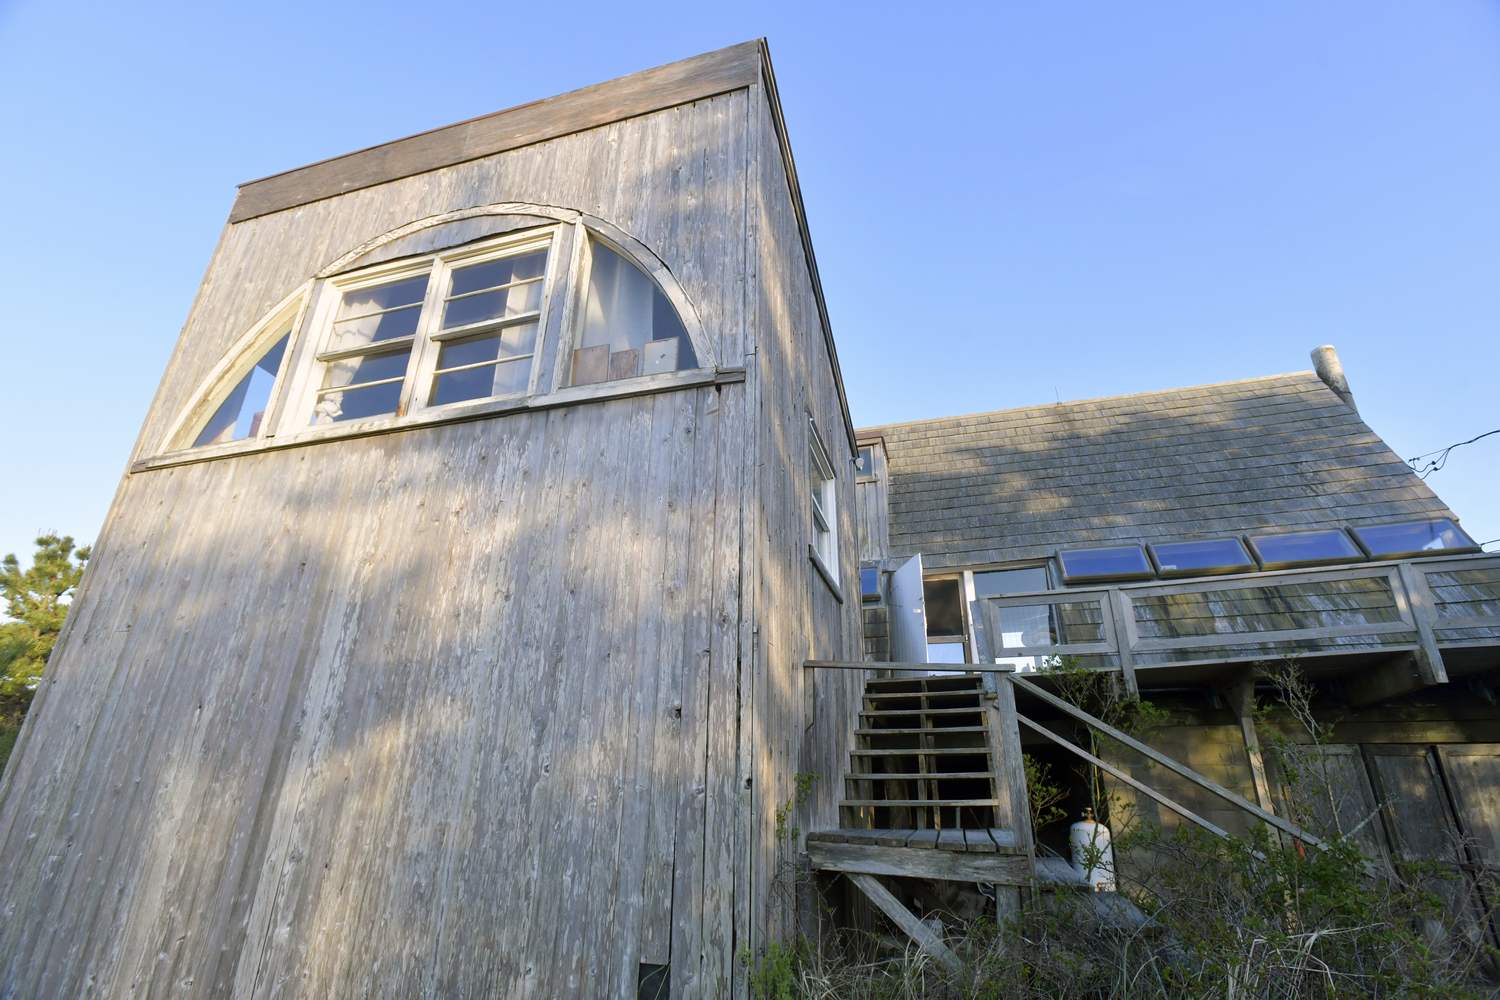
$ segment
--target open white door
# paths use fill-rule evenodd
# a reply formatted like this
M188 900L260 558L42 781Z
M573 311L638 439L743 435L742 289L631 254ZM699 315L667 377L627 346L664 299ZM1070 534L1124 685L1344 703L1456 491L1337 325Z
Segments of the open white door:
M891 606L891 660L898 662L927 662L927 630L924 595L922 559L920 553L912 557L892 574L890 584ZM896 675L921 675L912 671Z

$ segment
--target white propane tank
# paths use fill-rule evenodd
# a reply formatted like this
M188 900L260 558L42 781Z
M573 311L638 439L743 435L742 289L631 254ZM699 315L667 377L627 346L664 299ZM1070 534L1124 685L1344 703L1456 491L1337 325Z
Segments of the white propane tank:
M1081 820L1070 827L1071 864L1080 876L1097 891L1115 891L1116 887L1111 835L1108 827L1095 821L1092 808L1085 808ZM1091 868L1084 867L1092 860L1093 864Z

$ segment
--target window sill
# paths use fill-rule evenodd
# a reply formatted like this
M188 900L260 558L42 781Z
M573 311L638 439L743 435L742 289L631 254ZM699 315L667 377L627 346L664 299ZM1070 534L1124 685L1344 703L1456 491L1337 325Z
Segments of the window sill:
M303 429L293 434L239 441L165 453L133 463L128 471L135 473L341 440L388 434L423 427L478 420L523 411L537 411L597 401L626 398L718 384L741 382L746 378L744 367L711 369L707 368L560 389L545 395L504 397L427 409L403 417L383 418Z
M809 543L808 550L809 558L839 604L845 603L845 599L839 586L832 574L813 545Z

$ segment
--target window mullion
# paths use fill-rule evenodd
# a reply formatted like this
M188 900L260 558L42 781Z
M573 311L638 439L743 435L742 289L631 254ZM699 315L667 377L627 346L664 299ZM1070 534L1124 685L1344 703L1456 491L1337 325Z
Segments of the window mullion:
M430 274L427 293L415 335L415 342L400 405L397 414L401 416L427 406L438 352L441 346L431 338L439 328L443 311L444 294L453 268L441 257L434 259Z

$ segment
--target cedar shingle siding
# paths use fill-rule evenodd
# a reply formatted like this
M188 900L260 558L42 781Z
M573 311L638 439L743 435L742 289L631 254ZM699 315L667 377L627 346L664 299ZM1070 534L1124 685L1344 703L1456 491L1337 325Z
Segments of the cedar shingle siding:
M888 458L891 556L901 558L921 551L925 567L950 567L1042 558L1063 547L1237 533L1262 527L1311 528L1423 515L1454 516L1444 503L1314 373L1306 372L1159 392L1040 406L870 428L859 433L884 435Z

